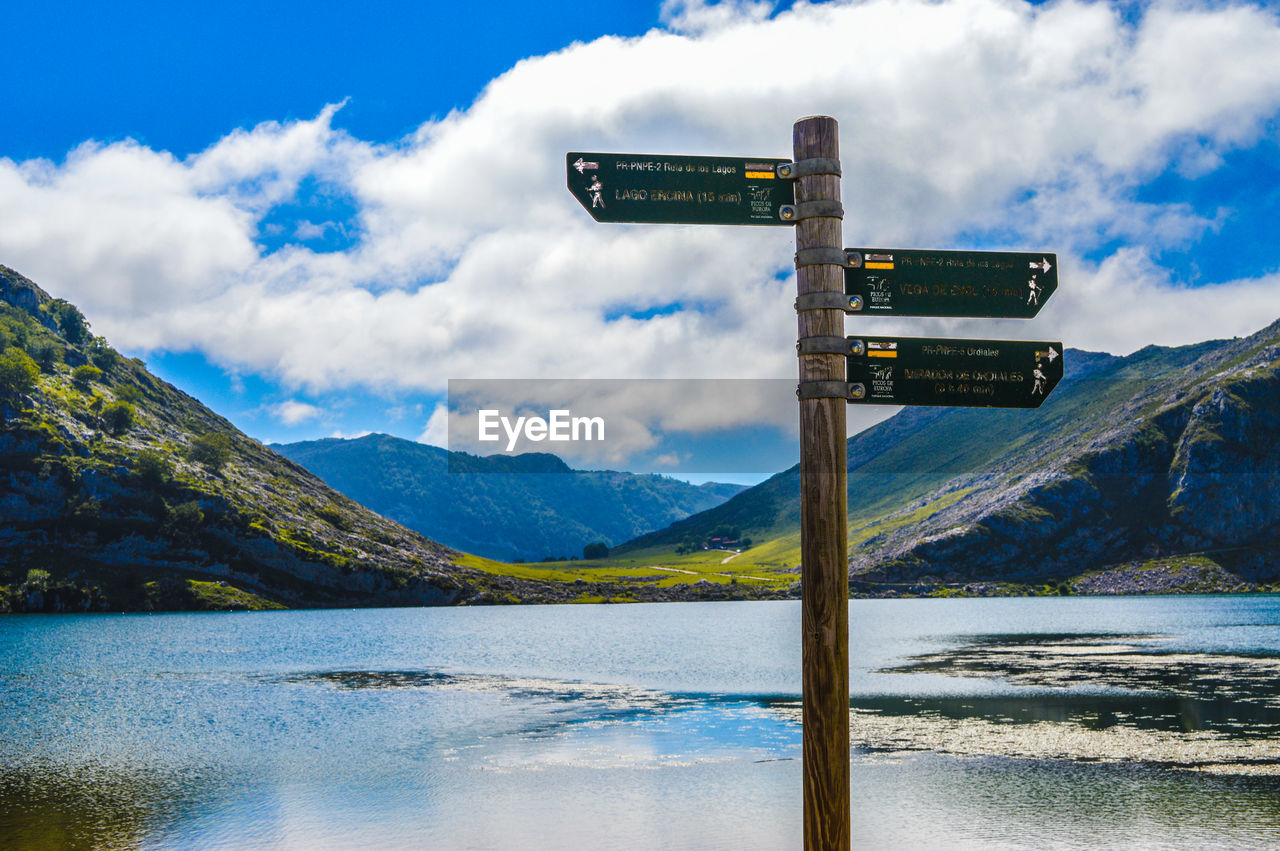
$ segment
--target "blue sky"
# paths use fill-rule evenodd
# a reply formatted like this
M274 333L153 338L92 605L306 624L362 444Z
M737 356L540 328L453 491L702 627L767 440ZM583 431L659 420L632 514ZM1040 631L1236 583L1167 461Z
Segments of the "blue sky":
M562 2L546 5L511 2L372 2L359 6L330 0L302 3L223 2L214 4L178 4L142 0L125 3L56 2L11 5L7 13L5 111L11 117L4 135L4 155L16 159L43 157L57 159L86 139L113 141L128 138L182 156L203 150L234 128L315 116L326 104L351 99L335 124L362 139L395 140L412 132L424 121L470 105L487 83L520 60L604 35L639 35L659 24L659 7L651 2Z
M1023 4L1012 0L880 0L802 4L669 2L448 4L226 3L197 8L155 3L55 3L9 8L0 97L0 261L83 307L95 330L265 443L377 431L428 441L442 435L437 415L449 378L784 378L794 373L788 230L594 225L563 188L563 151L572 149L787 157L793 119L824 112L842 121L847 242L870 246L1056 250L1063 274L1056 298L1032 323L891 319L877 333L1061 339L1069 346L1118 352L1252 332L1280 314L1280 21L1272 8L1230 3Z
M8 81L0 89L0 109L6 117L0 155L16 161L43 158L57 162L86 140L108 143L130 140L183 157L202 151L234 129L266 122L314 118L327 104L345 102L332 125L359 138L393 144L429 120L469 106L489 82L523 59L604 35L637 36L659 25L659 6L651 2L595 2L580 0L547 6L517 2L374 2L358 8L344 2L275 3L231 2L190 8L162 2L25 4L6 13L14 37L5 49ZM294 426L270 410L295 395L281 390L270 374L215 365L199 351L141 350L152 371L191 393L266 443L379 430L417 439L434 405L435 395L369 392L359 387L303 395L326 409L323 425L310 416ZM291 224L299 219L347 222L354 212L346 199L305 180L294 197L264 215L259 243L269 252L297 239ZM330 250L350 247L350 235L332 229L307 243ZM287 228L280 235L269 232L273 224Z

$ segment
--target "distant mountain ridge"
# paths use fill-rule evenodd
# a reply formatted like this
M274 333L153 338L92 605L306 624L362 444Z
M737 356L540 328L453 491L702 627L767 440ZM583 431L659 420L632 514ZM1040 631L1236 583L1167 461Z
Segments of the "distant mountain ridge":
M481 457L455 452L383 434L373 434L353 439L329 439L272 445L272 449L305 467L342 493L422 534L456 548L490 558L533 561L549 556L581 556L585 545L599 541L612 546L714 506L745 489L742 485L711 483L696 486L665 476L608 471L575 471L556 456L542 453Z

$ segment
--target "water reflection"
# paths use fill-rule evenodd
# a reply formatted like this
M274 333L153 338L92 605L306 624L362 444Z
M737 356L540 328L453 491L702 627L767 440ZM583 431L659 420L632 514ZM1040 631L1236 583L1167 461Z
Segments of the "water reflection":
M171 818L177 810L190 809L208 786L196 775L162 777L150 772L89 763L67 764L52 762L36 762L0 771L0 846L17 849L138 848L159 823Z
M799 845L799 702L780 686L799 659L793 644L770 651L760 634L798 635L798 611L791 603L719 606L291 613L268 616L0 620L0 847L270 847L773 848ZM1280 732L1275 637L1276 604L1266 601L860 601L860 659L866 688L852 699L854 828L861 847L1275 846L1280 836ZM1024 632L989 635L994 611Z

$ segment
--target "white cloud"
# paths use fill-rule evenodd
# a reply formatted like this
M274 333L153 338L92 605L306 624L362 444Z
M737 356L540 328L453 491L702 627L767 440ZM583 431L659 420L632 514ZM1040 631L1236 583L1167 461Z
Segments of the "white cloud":
M845 230L849 243L955 247L961 233L995 232L1011 244L1059 251L1063 283L1040 318L1013 331L1008 324L935 321L884 324L885 333L1060 337L1068 344L1115 351L1242 333L1280 313L1271 276L1188 290L1149 259L1161 250L1192 245L1232 213L1138 200L1138 189L1167 170L1204 175L1234 147L1255 145L1280 107L1280 23L1269 9L1216 3L1155 4L1131 24L1110 4L1070 2L1033 6L1006 0L893 0L796 6L771 17L772 3L666 2L665 27L631 40L608 37L523 61L491 83L471 108L425 124L410 138L386 145L357 140L331 126L335 105L313 119L239 129L185 161L132 142L81 145L61 163L0 161L0 260L83 307L97 330L127 349L199 349L219 364L318 391L349 386L440 391L449 378L789 377L795 374L789 229L594 225L564 188L563 154L570 149L786 156L792 120L812 112L834 115L843 123ZM348 197L356 215L341 227L356 240L346 251L321 253L296 244L268 254L256 242L267 232L314 236L330 224L263 222L309 177ZM626 314L675 304L686 308L641 321ZM1122 246L1097 265L1080 259L1113 242Z
M353 440L372 434L373 432L369 430L360 430L353 432L348 432L338 429L330 433L329 437L338 439Z
M282 423L289 426L297 425L320 417L323 413L322 408L295 400L287 400L271 407L271 413Z
M315 223L305 219L298 222L294 231L295 236L298 240L305 241L323 238L330 229L336 227L335 222L329 222Z
M672 31L690 34L703 34L711 31L748 23L757 23L768 19L776 4L772 2L752 2L748 0L723 0L710 4L702 0L663 0L659 19Z
M422 433L418 438L418 442L442 448L448 448L449 433L448 428L448 406L441 403L436 405Z

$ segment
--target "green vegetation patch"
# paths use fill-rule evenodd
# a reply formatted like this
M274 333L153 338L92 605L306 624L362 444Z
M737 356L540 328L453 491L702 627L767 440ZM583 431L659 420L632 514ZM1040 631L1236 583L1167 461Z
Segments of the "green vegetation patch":
M187 588L203 610L239 610L250 611L283 610L285 606L234 586L219 582L186 580Z
M493 576L535 581L569 584L602 582L647 585L665 588L688 585L703 581L719 584L746 584L769 588L784 589L796 580L796 574L772 566L764 567L749 562L739 565L737 561L747 554L743 553L724 563L725 551L701 551L680 556L667 555L661 559L638 555L627 558L580 561L566 561L512 564L465 554L456 561L458 565L477 569Z
M851 547L876 536L892 532L918 524L958 502L976 490L971 487L954 491L910 510L901 511L850 530L849 539Z

